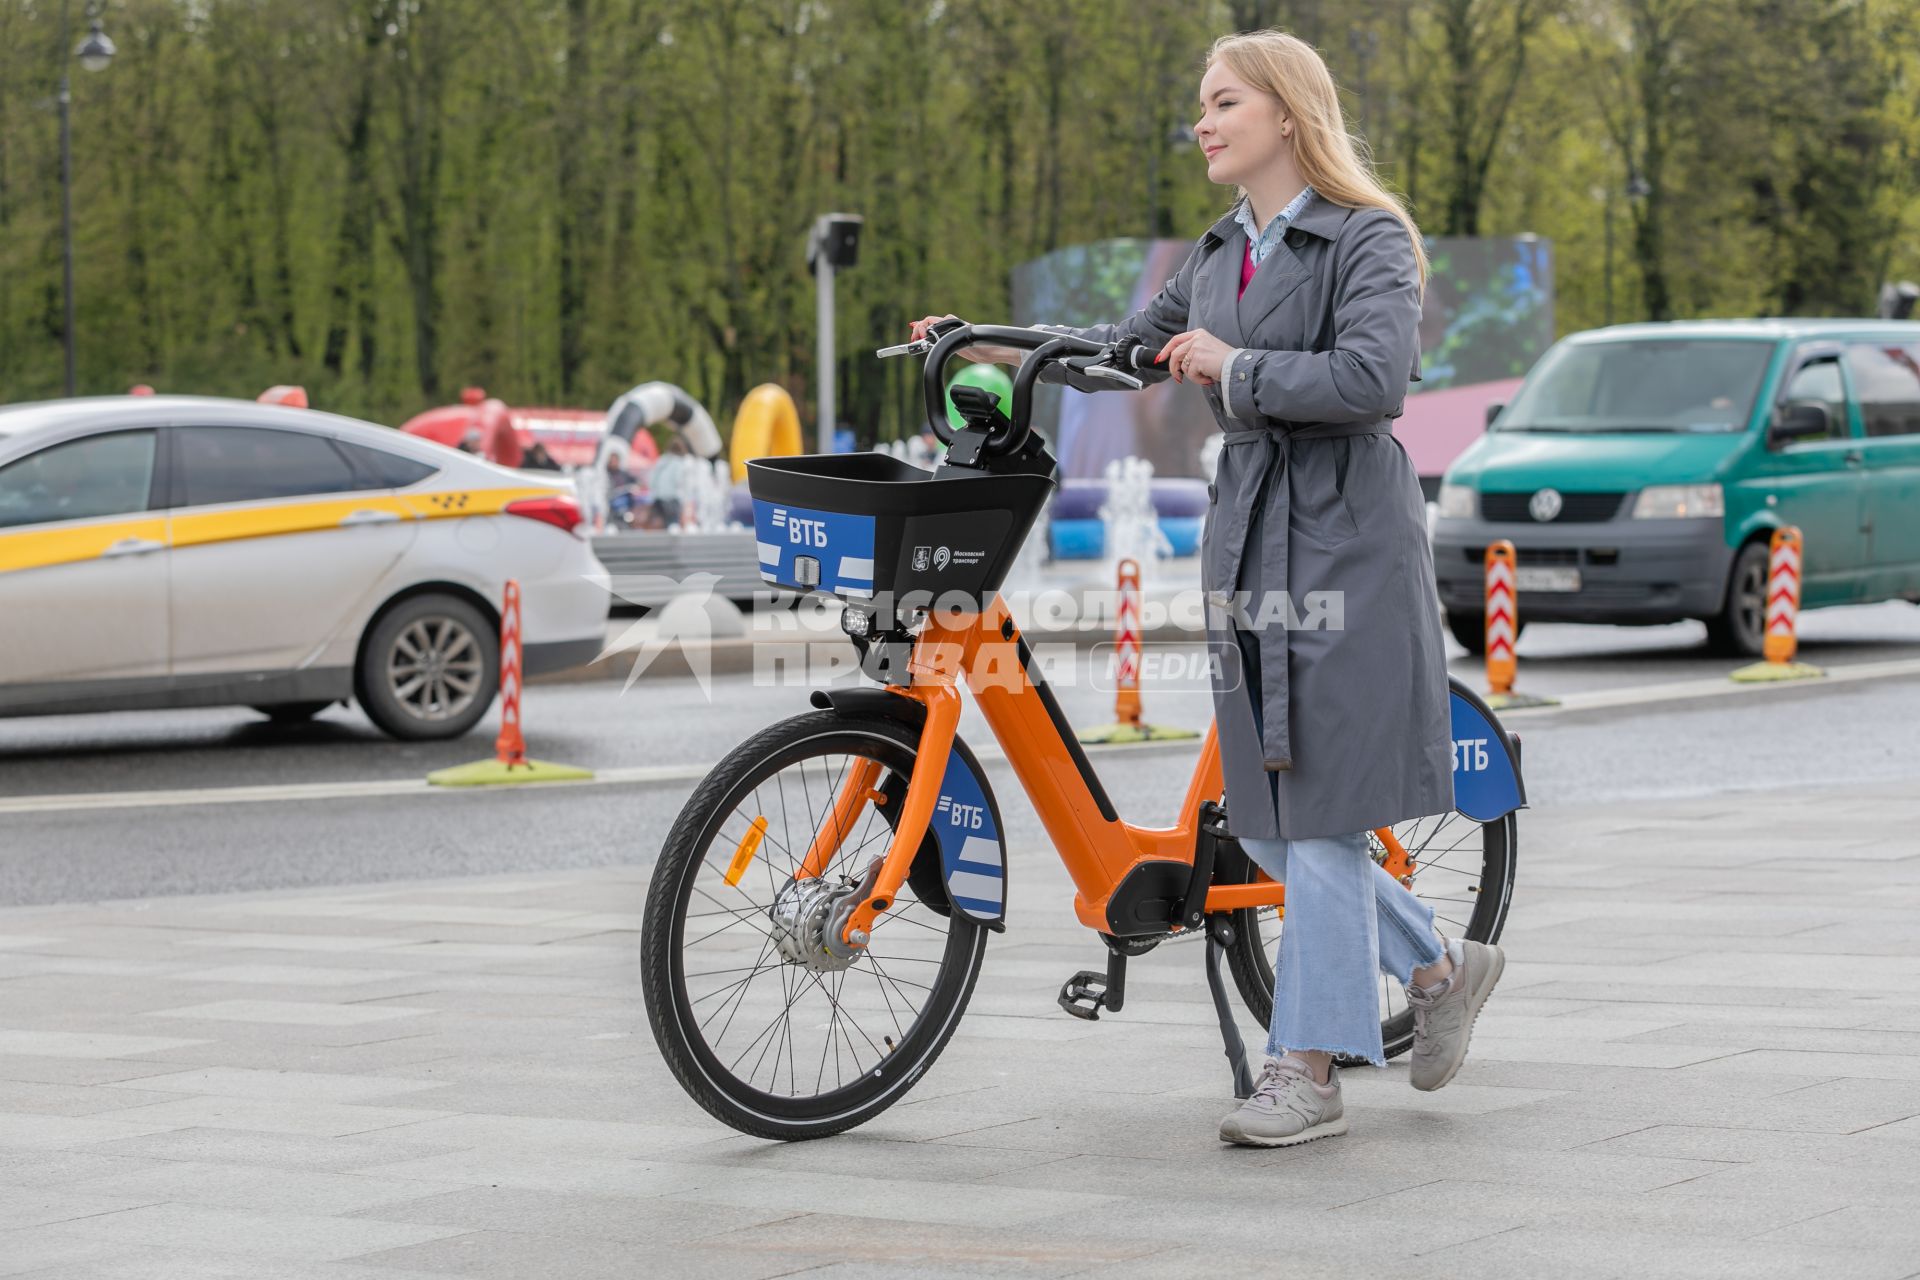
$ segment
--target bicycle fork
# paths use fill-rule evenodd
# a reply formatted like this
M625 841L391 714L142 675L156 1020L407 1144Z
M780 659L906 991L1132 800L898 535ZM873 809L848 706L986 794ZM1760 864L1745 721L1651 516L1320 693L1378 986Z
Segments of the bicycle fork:
M846 914L837 941L851 950L864 946L879 915L891 907L926 836L939 796L944 772L939 764L952 752L961 709L960 694L951 683L927 683L893 691L922 703L926 712L914 768L905 788L887 852L866 869L861 882L864 898ZM796 880L823 876L866 803L884 806L889 797L877 787L884 767L876 760L861 758L852 765L796 872Z

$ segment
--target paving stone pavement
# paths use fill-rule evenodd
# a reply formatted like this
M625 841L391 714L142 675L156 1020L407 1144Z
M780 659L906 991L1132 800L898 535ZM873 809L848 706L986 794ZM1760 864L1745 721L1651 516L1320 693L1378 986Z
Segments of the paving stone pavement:
M1920 1268L1920 791L1914 785L1755 794L1522 815L1518 889L1506 938L1511 963L1456 1083L1434 1095L1410 1090L1403 1065L1345 1073L1351 1134L1284 1152L1223 1148L1213 1130L1231 1101L1196 946L1166 946L1132 965L1127 1009L1093 1024L1067 1019L1053 1004L1061 980L1100 961L1100 947L1073 923L1065 874L1044 850L1015 851L1010 932L991 940L973 1008L942 1058L906 1101L852 1134L821 1142L775 1145L724 1130L683 1096L652 1046L637 985L637 932L647 868L0 911L0 1277L671 1277L1270 1274L1568 1277L1908 1277Z

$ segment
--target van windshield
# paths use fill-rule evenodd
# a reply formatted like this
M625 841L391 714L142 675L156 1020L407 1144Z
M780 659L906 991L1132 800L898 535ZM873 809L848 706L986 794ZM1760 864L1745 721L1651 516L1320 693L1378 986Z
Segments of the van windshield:
M1774 346L1770 341L1647 339L1563 344L1549 352L1499 419L1496 430L1530 432L1734 432L1745 428Z

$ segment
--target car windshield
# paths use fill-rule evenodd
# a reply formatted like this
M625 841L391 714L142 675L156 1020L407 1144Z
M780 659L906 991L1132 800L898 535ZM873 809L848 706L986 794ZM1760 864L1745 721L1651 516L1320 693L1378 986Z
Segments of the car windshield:
M1531 432L1733 432L1745 428L1774 346L1771 342L1747 340L1655 339L1561 344L1549 352L1498 420L1497 430Z

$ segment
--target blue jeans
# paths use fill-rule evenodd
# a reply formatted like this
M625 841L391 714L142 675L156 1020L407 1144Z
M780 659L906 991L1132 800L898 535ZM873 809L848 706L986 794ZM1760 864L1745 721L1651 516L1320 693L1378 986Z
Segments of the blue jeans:
M1284 925L1275 963L1275 992L1267 1054L1274 1057L1290 1050L1322 1051L1385 1066L1376 969L1407 985L1413 970L1438 962L1444 949L1433 927L1433 911L1370 858L1367 832L1340 836L1291 840L1240 839L1241 847L1268 875L1286 885Z

